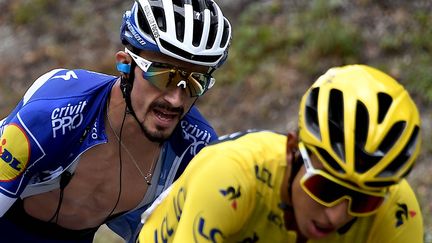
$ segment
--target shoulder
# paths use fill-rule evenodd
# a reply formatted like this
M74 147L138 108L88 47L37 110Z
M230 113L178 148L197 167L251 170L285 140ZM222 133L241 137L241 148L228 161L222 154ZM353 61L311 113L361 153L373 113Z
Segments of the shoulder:
M190 110L186 114L180 122L177 130L180 130L182 134L186 139L199 140L204 141L208 143L217 139L216 133L214 129L211 125L195 106L192 106Z
M370 238L372 242L388 242L383 239L388 239L392 242L420 242L423 237L423 219L421 213L419 204L416 196L408 182L404 179L398 184L391 187L388 197L376 215L371 231ZM387 237L391 235L392 237Z
M232 172L235 174L245 170L255 173L256 168L262 166L276 168L281 165L285 165L285 154L286 136L270 131L257 131L247 130L249 131L235 133L219 137L218 141L216 141L203 149L196 157L193 162L193 164L199 164L206 167L211 171L220 170L225 171L225 173Z
M116 79L115 77L96 73L85 70L77 70L55 69L39 77L27 91L17 107L7 118L2 124L5 130L9 130L9 133L15 132L14 126L17 127L24 135L30 147L30 161L40 161L40 156L62 156L66 148L79 147L78 141L83 137L84 131L89 129L103 114L104 106L100 105L105 103L112 86ZM52 161L65 160L55 157ZM7 128L12 124L11 128Z
M261 142L265 143L269 141L274 140L284 141L286 140L286 136L282 134L276 132L274 131L268 130L248 129L250 130L241 131L221 136L218 138L218 142L222 142L232 140L264 140Z
M194 155L205 146L211 142L217 139L217 135L214 129L207 120L206 120L194 105L190 110L182 119L177 126L169 140L169 142L173 149L176 154L182 154L186 150L191 148L192 153L190 155Z
M221 148L224 147L223 149L238 151L242 151L248 153L253 153L259 155L265 156L273 154L285 154L285 150L287 137L286 136L276 132L267 130L245 130L247 131L238 132L222 136L217 139L212 145L217 145Z
M77 94L84 94L99 87L113 83L116 79L116 77L81 69L74 70L62 69L55 69L39 77L26 92L23 98L24 104L35 99L51 98L56 98L68 96L73 96Z
M92 120L94 114L99 114L102 105L108 96L113 84L115 83L116 77L111 76L84 70L55 69L39 77L26 92L22 100L18 109L14 114L20 117L20 123L25 126L30 130L39 130L44 127L43 131L48 131L52 129L54 133L57 131L64 131L74 129L80 126L84 118ZM13 120L13 117L8 118Z

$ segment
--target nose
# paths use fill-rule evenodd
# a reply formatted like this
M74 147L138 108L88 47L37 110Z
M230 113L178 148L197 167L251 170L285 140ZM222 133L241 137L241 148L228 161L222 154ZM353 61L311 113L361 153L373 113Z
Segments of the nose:
M352 216L348 214L349 201L346 199L336 205L332 207L325 208L325 213L329 221L332 225L337 227L338 226L342 225L349 221L352 217Z
M187 95L187 87L179 83L181 85L173 85L166 90L164 95L164 99L170 103L173 107L180 107L184 105L184 102Z

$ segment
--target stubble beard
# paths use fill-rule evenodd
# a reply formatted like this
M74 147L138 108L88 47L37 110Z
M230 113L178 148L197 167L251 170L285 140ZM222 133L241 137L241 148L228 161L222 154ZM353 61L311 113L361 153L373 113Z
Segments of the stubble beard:
M171 135L174 129L170 132L168 134L166 127L165 129L157 127L156 126L156 131L150 131L150 129L146 126L143 124L142 124L143 129L142 133L143 132L147 139L148 139L152 142L157 143L162 143L166 141Z

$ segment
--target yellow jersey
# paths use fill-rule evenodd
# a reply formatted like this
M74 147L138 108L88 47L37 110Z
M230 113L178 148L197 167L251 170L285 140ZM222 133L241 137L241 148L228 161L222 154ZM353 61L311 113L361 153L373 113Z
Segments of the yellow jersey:
M142 216L143 227L138 237L138 242L145 243L172 242L176 243L209 242L276 242L295 243L297 238L296 231L285 230L283 210L279 206L281 202L280 189L287 168L286 155L286 136L268 131L247 133L206 147L192 160L181 177L166 191L158 199ZM346 233L335 232L319 240L309 240L308 243L390 243L423 242L423 223L419 205L413 192L407 181L403 180L400 184L391 187L388 197L377 213L371 216L358 218Z

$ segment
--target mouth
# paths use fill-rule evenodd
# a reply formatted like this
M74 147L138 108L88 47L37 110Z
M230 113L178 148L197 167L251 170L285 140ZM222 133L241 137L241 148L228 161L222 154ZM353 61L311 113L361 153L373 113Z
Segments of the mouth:
M159 108L154 108L153 110L153 114L154 114L157 120L159 126L166 127L171 126L174 122L176 123L180 116L179 112L172 112L168 110Z
M319 223L320 222L313 221L312 224L312 229L311 231L315 238L322 238L335 231L335 229L333 226Z

